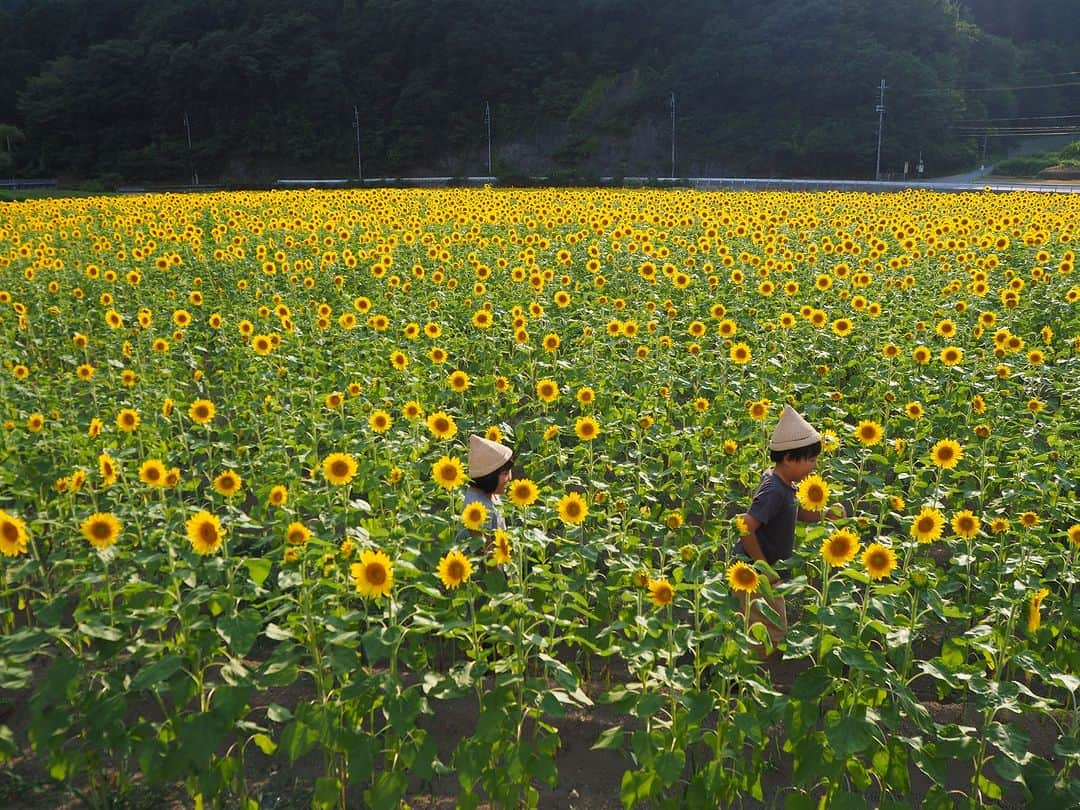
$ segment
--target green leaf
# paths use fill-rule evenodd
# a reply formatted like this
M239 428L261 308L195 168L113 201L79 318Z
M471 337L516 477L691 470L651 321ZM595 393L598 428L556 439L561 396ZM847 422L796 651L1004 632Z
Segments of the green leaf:
M271 738L264 733L258 733L253 736L252 740L263 753L269 756L274 754L277 750L277 746Z
M591 750L622 750L624 743L624 732L621 724L603 731L597 740L598 741L591 746Z
M817 700L826 693L833 682L833 677L822 665L817 665L800 674L793 683L790 696L798 700Z
M341 793L341 785L340 780L334 777L323 776L316 779L314 795L312 799L312 807L316 810L331 810L339 806L339 801Z
M133 691L138 691L155 686L170 677L181 668L183 661L179 656L171 655L159 659L149 666L143 668L132 680L129 687Z
M1007 756L1015 762L1022 765L1029 760L1032 754L1029 750L1030 736L1022 729L1012 725L1005 725L999 722L992 722L985 730L986 739L993 743Z
M287 726L281 736L279 746L287 756L290 763L294 763L301 757L310 751L317 741L317 734L315 730L304 724L297 721Z
M674 751L665 751L656 758L655 771L660 778L663 786L668 787L676 783L684 770L686 758L685 753L682 749Z
M858 718L844 716L836 724L827 725L824 731L832 749L839 757L846 758L864 751L873 744L876 727L868 721Z
M650 768L641 770L624 772L621 782L620 797L624 807L629 810L639 803L648 801L652 794L652 790L656 775Z
M119 629L98 624L91 624L80 622L77 625L80 632L87 636L113 642L119 641L123 638L123 634Z
M262 629L262 616L253 608L247 608L238 615L222 617L218 622L217 632L226 642L233 653L240 657L247 655Z
M268 558L246 558L244 563L254 584L258 587L262 587L268 577L273 565L272 561Z

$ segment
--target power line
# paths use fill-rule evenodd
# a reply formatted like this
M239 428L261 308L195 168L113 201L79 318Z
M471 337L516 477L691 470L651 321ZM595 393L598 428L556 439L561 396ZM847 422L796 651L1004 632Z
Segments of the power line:
M995 118L972 119L962 123L969 124L981 124L986 122L1005 121L1020 121L1051 120L1080 118L1080 114L1064 114L1060 115L1028 116L1003 117Z
M969 93L1023 90L1041 89L1063 87L1080 86L1080 80L1074 81L1032 85L1005 86L958 88L945 88L920 91L911 94L916 96L945 94L950 93Z

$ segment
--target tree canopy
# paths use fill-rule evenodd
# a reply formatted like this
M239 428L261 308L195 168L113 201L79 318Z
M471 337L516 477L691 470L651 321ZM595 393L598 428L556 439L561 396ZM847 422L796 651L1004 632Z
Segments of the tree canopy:
M254 182L292 174L350 177L357 167L353 107L357 106L365 175L474 174L486 171L485 101L491 104L496 173L668 174L671 170L671 95L675 96L676 172L681 175L756 174L865 177L874 171L879 80L888 81L881 167L892 172L922 156L929 168L943 171L968 165L981 145L974 132L989 121L1075 113L1080 107L1074 44L1080 40L1080 21L1067 0L966 0L683 0L677 3L616 0L319 0L299 5L278 0L0 0L0 120L25 134L10 154L18 172L183 182L193 165L205 176L233 182Z

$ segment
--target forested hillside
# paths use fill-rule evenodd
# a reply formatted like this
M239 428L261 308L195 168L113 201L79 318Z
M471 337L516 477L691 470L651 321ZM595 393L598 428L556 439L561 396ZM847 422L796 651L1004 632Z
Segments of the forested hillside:
M193 167L207 181L253 182L289 175L355 177L357 169L353 108L358 108L364 175L473 174L488 170L484 102L491 104L494 170L499 174L551 173L667 175L671 170L671 95L675 95L676 173L866 177L874 172L879 81L888 81L881 169L893 172L922 155L931 174L966 167L975 160L987 122L1080 112L1079 18L1073 0L967 0L685 0L659 3L642 0L328 0L300 3L271 0L1 0L0 5L0 173L184 182Z

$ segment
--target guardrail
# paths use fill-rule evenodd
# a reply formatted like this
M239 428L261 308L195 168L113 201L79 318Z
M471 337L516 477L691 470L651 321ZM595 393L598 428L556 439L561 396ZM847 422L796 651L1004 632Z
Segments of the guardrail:
M688 177L602 176L591 179L602 184L636 184L707 190L790 190L813 191L855 191L893 193L917 189L957 193L989 191L1000 192L1025 191L1048 193L1080 193L1080 184L1003 182L983 179L972 182L951 180L939 181L871 181L849 180L716 177ZM377 177L361 180L336 178L326 179L279 179L274 186L285 188L362 187L401 186L435 187L460 184L472 186L498 183L500 178L489 176L443 177ZM545 176L529 176L530 183L556 182L564 183L566 178L552 178Z
M56 179L22 179L11 178L7 179L0 179L0 189L8 189L12 190L44 188L59 188L59 181Z

